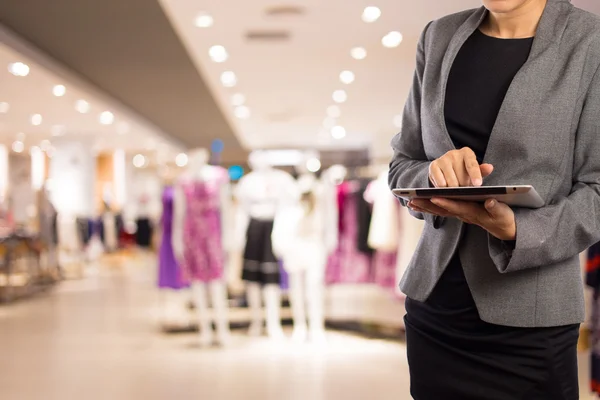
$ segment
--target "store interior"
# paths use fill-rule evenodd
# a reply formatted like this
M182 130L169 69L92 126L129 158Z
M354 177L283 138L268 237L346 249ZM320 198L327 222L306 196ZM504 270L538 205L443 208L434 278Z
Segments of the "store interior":
M482 5L479 0L401 2L393 0L304 2L154 0L61 2L7 0L0 4L0 344L0 397L8 399L161 399L165 398L250 399L410 399L404 332L404 297L397 285L418 243L424 222L411 217L390 192L387 181L391 137L402 127L401 113L412 80L418 36L427 22L444 15ZM580 339L580 398L593 399L600 388L591 375L593 337L600 334L593 320L600 285L585 272L596 269L598 248L581 253L582 278L586 288L588 321L582 325ZM600 14L600 5L594 0L573 0L574 4Z

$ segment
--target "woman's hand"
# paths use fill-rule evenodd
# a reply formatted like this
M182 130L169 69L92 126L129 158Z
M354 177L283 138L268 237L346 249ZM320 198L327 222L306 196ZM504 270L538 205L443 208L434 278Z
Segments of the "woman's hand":
M504 241L509 241L516 240L516 225L514 212L509 206L492 199L487 200L483 205L478 203L462 201L457 201L439 198L435 198L430 201L422 199L416 199L409 202L409 207L418 212L427 213L437 215L444 217L454 217L466 223L480 226L492 235L497 238Z
M475 154L470 148L465 147L459 150L453 150L448 152L444 155L431 163L429 169L429 178L432 184L436 187L454 187L481 186L483 183L483 179L491 174L494 167L490 164L479 164Z

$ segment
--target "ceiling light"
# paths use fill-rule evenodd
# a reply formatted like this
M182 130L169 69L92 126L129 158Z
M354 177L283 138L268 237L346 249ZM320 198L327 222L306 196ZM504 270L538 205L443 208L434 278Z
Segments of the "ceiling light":
M209 55L212 60L217 63L221 63L226 61L228 58L228 54L226 50L223 46L219 45L214 45L216 46L212 46L209 50Z
M114 121L114 114L109 111L105 111L101 113L99 117L99 122L103 125L111 125Z
M339 118L341 114L341 111L339 106L335 105L332 105L327 108L327 115L332 118Z
M133 157L133 165L137 168L141 168L145 166L146 162L146 159L142 154L138 154Z
M25 77L29 74L30 70L29 66L21 62L17 62L15 63L9 64L9 72L15 76L21 77Z
M393 123L395 127L400 129L402 126L402 115L396 115L393 119Z
M321 163L319 159L315 158L309 158L306 163L306 167L309 172L315 173L319 171L321 167Z
M35 126L38 126L42 124L43 119L41 115L39 114L33 114L30 119L31 124Z
M336 122L335 118L327 117L323 122L323 127L328 130L333 128L335 126Z
M21 153L23 152L25 147L23 142L21 141L14 141L12 145L12 150L17 153Z
M246 99L244 95L240 93L235 93L231 98L231 102L233 106L241 106L245 104Z
M226 71L221 74L221 83L226 87L234 87L237 83L237 78L234 72L230 71Z
M87 101L83 100L77 100L75 104L75 107L78 112L84 114L89 112L91 107L90 108L90 104Z
M41 150L46 151L48 151L51 147L51 142L48 140L42 140L40 144L40 146Z
M347 84L351 84L355 79L355 74L351 71L345 70L347 71L342 71L340 74L340 79L342 83Z
M381 11L378 7L370 6L365 8L362 15L362 19L364 22L371 23L377 21L381 15Z
M66 87L63 85L55 85L53 88L53 95L57 97L61 97L65 95L66 93Z
M188 161L188 157L185 153L181 153L176 156L175 162L178 167L183 167L187 165Z
M403 35L399 32L396 31L392 31L386 35L382 38L382 42L383 46L389 48L393 48L399 46L403 39Z
M337 103L344 103L347 99L347 93L343 90L336 90L333 94L332 96L333 100Z
M331 136L335 139L341 139L345 137L346 135L346 131L344 127L340 126L334 126L331 130Z
M351 51L351 55L354 59L358 60L362 60L366 58L367 54L366 50L362 47L354 47Z
M212 26L214 22L213 18L210 14L203 12L199 14L198 14L195 19L195 26L201 28L207 28Z
M128 123L126 122L120 122L117 126L117 133L121 135L123 135L129 132L130 131L130 127Z
M53 125L51 128L51 132L52 136L60 136L64 135L65 131L65 126L63 125Z
M9 103L5 102L0 102L0 114L4 114L9 112L10 107Z
M250 110L248 107L244 106L240 106L235 108L235 116L238 118L242 119L246 119L250 117Z

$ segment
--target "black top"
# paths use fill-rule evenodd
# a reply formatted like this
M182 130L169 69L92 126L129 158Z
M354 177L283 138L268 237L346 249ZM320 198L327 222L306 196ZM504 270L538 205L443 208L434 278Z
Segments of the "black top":
M457 55L450 72L446 90L445 107L445 119L448 132L456 148L469 147L475 152L480 163L482 163L491 133L505 96L515 75L527 60L534 38L520 39L500 39L487 36L477 30L465 43ZM480 322L479 315L465 277L457 251L439 281L426 303L411 302L407 307L413 320L417 319L434 323L439 320L449 319L454 324L461 323L461 327L469 330L472 325Z

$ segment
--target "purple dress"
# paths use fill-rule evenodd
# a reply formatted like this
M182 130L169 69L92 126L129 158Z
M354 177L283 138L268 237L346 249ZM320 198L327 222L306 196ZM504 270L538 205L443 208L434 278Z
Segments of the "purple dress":
M191 181L183 182L182 186L186 201L186 213L184 227L184 257L182 268L186 277L191 280L205 282L217 280L223 278L224 260L223 248L221 241L221 217L220 202L221 186L226 183L226 171L223 175L209 181Z
M159 288L168 289L180 289L187 286L182 277L181 271L175 258L172 246L173 205L173 188L167 187L164 191L162 196L163 208L163 212L161 220L162 230L162 239L159 252L158 279L158 284Z

